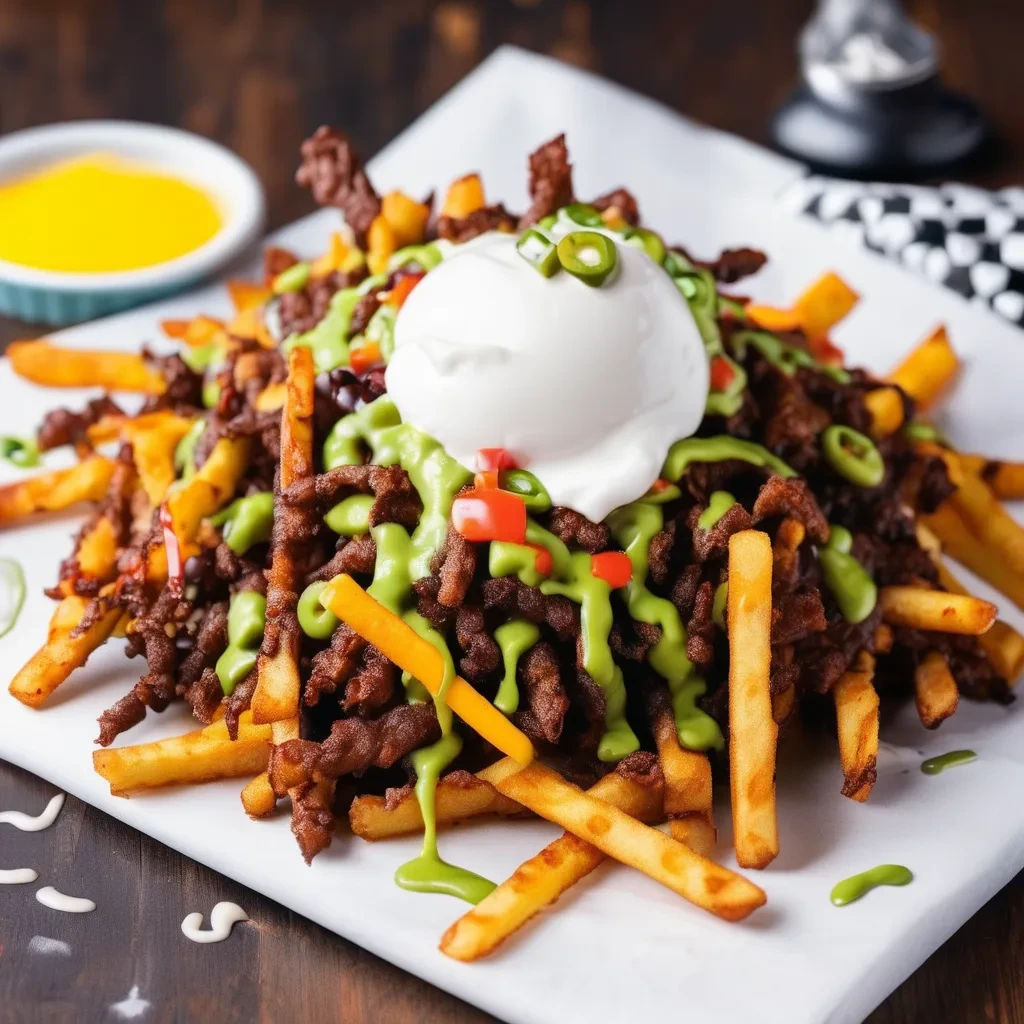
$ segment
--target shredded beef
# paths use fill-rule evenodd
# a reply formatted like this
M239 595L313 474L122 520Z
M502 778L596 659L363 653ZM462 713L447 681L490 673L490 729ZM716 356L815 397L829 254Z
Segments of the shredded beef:
M348 337L354 337L365 332L372 318L380 307L381 302L376 291L370 291L359 299L354 308L349 322Z
M633 226L638 225L640 220L637 200L626 188L618 188L593 200L592 205L601 212L611 208L617 209L627 223Z
M372 716L392 701L395 691L397 669L392 662L371 645L367 645L362 654L362 664L350 677L346 685L343 705L346 711L358 714L362 717Z
M516 217L500 204L480 208L461 218L456 218L445 215L439 217L437 223L437 233L439 237L460 244L471 240L488 231L513 232L517 226Z
M340 289L358 284L364 275L363 271L348 273L336 271L324 277L312 280L301 290L283 293L279 298L278 303L282 340L296 333L304 333L313 329L323 318L335 293Z
M528 227L574 201L571 169L564 135L559 135L537 149L529 158L529 190L531 198L531 206L519 223L520 228Z
M462 675L471 681L476 682L493 672L501 665L501 654L500 649L488 630L484 615L483 609L474 605L463 605L458 609L455 626L457 643L466 654L460 659L459 666Z
M819 543L823 543L828 539L829 531L828 522L817 501L804 480L798 478L786 479L779 476L771 476L762 486L753 507L753 521L756 525L769 518L782 517L794 519L804 525L808 536Z
M550 644L541 640L522 657L518 672L525 701L521 700L521 708L515 716L515 722L534 742L556 744L560 739L566 714L569 708L569 700L562 682L558 656Z
M324 694L332 694L351 677L358 664L358 659L366 645L366 641L343 623L334 632L328 647L314 655L311 664L311 672L305 688L304 701L310 707L315 706Z
M726 249L713 261L693 261L696 265L709 269L719 283L732 284L756 273L767 263L767 256L761 251L745 247L735 249Z
M372 537L368 534L341 541L341 546L330 560L314 571L308 574L305 581L306 585L320 581L327 581L342 573L353 575L369 575L373 573L376 560L376 547Z
M453 529L449 529L443 546L439 555L435 557L432 569L439 579L439 585L435 596L438 603L443 606L453 608L460 606L465 599L475 574L477 562L476 546Z
M124 414L120 407L107 395L90 401L82 412L77 412L64 408L53 409L45 414L43 421L37 432L37 446L43 451L66 445L88 445L87 429L105 416L119 416Z
M568 545L575 545L593 554L608 548L610 532L606 525L593 522L579 512L565 507L557 506L551 509L549 528L558 538Z
M650 578L658 585L665 585L669 579L672 554L675 546L677 527L674 520L667 523L663 529L657 533L651 541L648 552Z
M753 524L751 516L738 502L732 506L710 530L705 530L696 525L700 509L694 508L691 512L693 531L693 557L700 562L705 562L712 558L725 554L728 550L729 538L734 534L751 528Z
M310 864L314 857L329 846L333 838L335 821L333 807L334 785L328 782L302 784L290 792L292 804L291 830L297 841L306 863Z
M482 587L485 608L498 610L511 615L520 614L536 623L546 623L556 634L560 640L569 640L579 635L580 625L578 608L567 598L557 595L547 596L511 577L484 580Z
M714 589L710 581L705 581L698 588L694 602L693 612L687 625L688 636L687 643L687 656L696 664L703 666L711 665L714 655L714 637L715 627L712 620Z
M255 666L244 679L236 685L230 696L225 699L225 721L229 735L232 740L237 739L239 722L242 714L250 709L252 698L258 682L258 671Z

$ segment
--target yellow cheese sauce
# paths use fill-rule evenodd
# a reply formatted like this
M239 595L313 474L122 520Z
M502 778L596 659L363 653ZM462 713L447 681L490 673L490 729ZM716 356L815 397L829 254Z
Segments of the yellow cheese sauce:
M96 273L132 270L159 264L193 251L211 239L222 226L222 217L213 199L191 183L113 155L95 154L56 164L25 177L0 184L0 260L44 270L78 273Z

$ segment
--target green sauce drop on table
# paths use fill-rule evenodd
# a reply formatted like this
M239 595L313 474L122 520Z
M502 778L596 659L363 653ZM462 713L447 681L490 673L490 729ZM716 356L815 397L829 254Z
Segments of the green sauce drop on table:
M893 864L884 864L842 880L833 887L830 896L831 903L837 907L847 905L859 899L872 889L879 886L905 886L913 880L913 873L905 866Z
M946 769L969 763L977 759L977 753L969 749L962 749L948 752L944 754L929 758L922 762L920 768L923 773L929 775L937 775Z

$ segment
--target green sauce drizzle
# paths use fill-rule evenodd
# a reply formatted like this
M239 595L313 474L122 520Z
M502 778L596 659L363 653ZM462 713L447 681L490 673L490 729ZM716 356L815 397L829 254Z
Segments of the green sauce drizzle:
M859 899L872 889L880 885L901 886L909 884L913 879L913 873L903 865L883 864L862 873L854 875L836 884L831 891L830 898L833 905L838 907L847 905Z
M372 495L357 494L346 498L327 512L324 517L324 522L334 532L342 536L366 535L370 529L369 520L370 512L375 500Z
M842 615L848 622L859 623L865 620L873 611L877 602L877 586L862 565L851 555L852 537L850 531L841 526L831 524L829 539L825 546L819 549L818 558L825 584L834 597Z
M639 621L660 627L663 636L647 655L653 669L666 680L671 696L675 721L680 743L688 749L704 751L724 748L724 739L717 723L697 706L696 701L706 690L706 682L693 673L693 665L686 653L687 633L676 608L671 602L652 593L647 587L650 543L665 523L662 507L644 502L637 502L614 509L607 521L613 535L629 557L633 568L632 579L623 592L630 616Z
M302 334L294 335L284 342L280 349L286 354L295 346L311 348L316 372L321 373L349 364L349 346L346 340L353 311L362 294L358 288L342 288L330 300L326 314L314 328Z
M920 766L923 773L929 775L937 775L948 768L955 767L972 762L977 759L977 753L969 749L961 749L948 752L925 760Z
M708 506L700 516L698 520L698 527L706 531L711 530L736 503L735 497L727 491L720 490L712 493Z
M228 645L217 661L215 669L225 695L230 696L234 689L249 673L256 663L265 628L266 618L266 597L254 591L240 591L231 598L227 626Z
M258 493L237 499L210 519L212 525L223 528L225 542L234 553L240 556L244 555L255 545L269 541L272 533L274 504L272 492L258 492Z
M521 656L540 639L540 631L537 625L525 619L516 618L497 628L494 637L502 653L504 669L504 676L494 699L495 706L505 714L511 715L518 709L519 699L519 692L516 678L518 662Z
M753 465L770 469L778 475L787 478L796 477L797 473L783 461L762 446L752 442L724 435L707 438L687 438L676 442L670 449L661 475L673 482L677 482L691 463L696 463L735 460L745 461Z

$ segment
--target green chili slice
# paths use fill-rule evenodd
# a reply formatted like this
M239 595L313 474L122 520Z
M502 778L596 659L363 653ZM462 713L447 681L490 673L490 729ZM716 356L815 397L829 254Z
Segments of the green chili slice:
M26 583L21 565L15 560L8 558L0 558L0 637L4 636L14 627L23 605L26 594Z
M40 464L38 447L34 439L9 436L0 439L0 457L19 468L31 468Z
M549 495L543 485L535 475L526 470L518 469L512 469L501 472L501 488L521 496L529 512L544 512L551 508L552 503Z
M662 264L666 256L666 248L662 239L656 232L643 228L636 228L626 237L626 243L644 251L658 264Z
M551 278L561 267L555 243L544 236L541 232L531 228L525 232L516 243L516 248L519 254L544 277Z
M311 584L304 589L297 602L297 616L300 627L305 634L315 639L329 639L340 624L339 618L321 604L319 598L327 584L323 580Z
M600 212L592 205L580 203L574 203L562 208L558 212L558 216L574 224L584 227L604 227L604 222Z
M562 238L557 245L557 253L560 264L568 272L590 287L597 287L603 284L616 268L618 259L615 243L605 235L591 231L574 231Z
M953 449L952 445L948 438L937 428L932 424L922 421L913 421L905 426L902 432L904 436L913 441L922 441L934 443L946 448Z
M868 437L845 425L832 425L823 432L821 442L824 455L837 473L852 483L862 487L875 487L881 483L885 474L885 465L881 453Z

